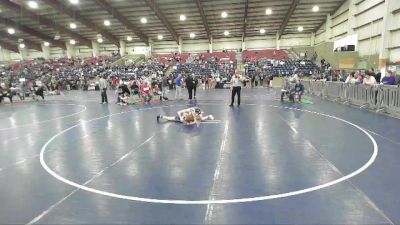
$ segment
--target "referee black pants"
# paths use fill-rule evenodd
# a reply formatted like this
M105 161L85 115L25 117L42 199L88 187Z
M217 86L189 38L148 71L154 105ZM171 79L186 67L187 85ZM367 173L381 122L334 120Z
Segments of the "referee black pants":
M238 105L240 105L240 99L241 87L234 87L232 88L231 101L231 105L235 104L234 103L234 99L236 94L238 97Z
M193 92L193 88L191 87L189 87L187 88L189 96L189 100L192 100Z

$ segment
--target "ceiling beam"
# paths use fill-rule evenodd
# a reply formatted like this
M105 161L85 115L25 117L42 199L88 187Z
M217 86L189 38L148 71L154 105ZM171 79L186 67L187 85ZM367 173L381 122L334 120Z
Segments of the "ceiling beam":
M247 25L247 21L248 11L249 0L246 0L245 5L245 11L244 15L243 26L242 31L243 29L242 42L246 41L245 40L246 34Z
M158 6L155 2L154 0L144 0L144 1L148 7L150 7L162 23L165 26L172 36L174 41L178 44L179 44L179 38L176 31L175 30L169 22L164 15L160 10Z
M126 27L132 31L135 35L139 37L139 39L143 42L148 46L149 44L149 38L143 33L131 22L124 16L115 8L114 8L105 0L96 0L97 4L110 14L112 15L121 23Z
M294 12L296 8L300 1L301 0L292 0L292 3L287 14L284 19L284 20L281 25L279 31L279 39L280 39L285 29L285 28Z
M66 14L72 18L73 18L83 24L87 27L97 32L110 41L118 47L120 47L119 39L115 36L113 35L109 32L101 28L95 24L85 17L81 15L79 11L77 10L72 9L68 7L63 3L58 0L43 0L41 1L45 3L56 9L62 13Z
M33 49L41 52L42 51L41 44L25 39L24 40L23 44L24 43L28 49ZM16 39L16 37L15 36L8 33L0 30L0 36L5 37L10 40L15 41Z
M318 26L314 31L314 33L317 33L320 28L323 28L321 27L325 24L326 20L319 25Z
M348 0L343 0L343 1L339 3L337 7L333 8L335 9L330 12L331 17L338 9L339 11L339 8ZM326 24L326 19L314 30L315 34L324 24L325 22Z
M15 45L5 42L1 40L0 41L0 46L5 49L18 53L19 53L19 50L17 45Z
M208 25L208 23L205 15L203 6L201 0L196 0L196 4L200 14L202 21L203 24L205 28L210 45L211 43L211 39L212 37L210 29Z
M44 25L57 31L66 34L70 36L76 40L83 45L90 47L88 48L92 48L92 45L90 40L62 26L56 24L51 20L45 17L30 11L20 5L17 4L9 0L2 0L4 1L0 1L0 5L16 12L17 13L22 14L22 16L26 16L42 25Z
M333 16L334 12L335 14L337 10L338 11L340 8L347 0L345 0L341 1L338 5L338 6L329 14Z
M54 46L57 47L61 48L65 50L66 50L66 46L64 42L57 40L55 40L51 37L46 34L40 32L28 27L24 25L9 19L2 17L0 17L0 24L2 24L6 26L10 26L27 34L34 36L50 43Z

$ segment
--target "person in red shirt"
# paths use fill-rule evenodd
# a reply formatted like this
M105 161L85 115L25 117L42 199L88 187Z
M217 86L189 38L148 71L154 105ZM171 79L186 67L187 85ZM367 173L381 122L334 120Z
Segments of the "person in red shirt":
M147 81L145 81L141 87L141 93L144 98L145 102L148 103L151 101L151 87L149 86Z

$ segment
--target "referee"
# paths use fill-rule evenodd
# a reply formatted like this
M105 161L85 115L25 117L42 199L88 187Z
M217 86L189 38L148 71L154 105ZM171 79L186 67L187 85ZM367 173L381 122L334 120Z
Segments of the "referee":
M243 80L244 82L245 80L240 74L238 70L237 70L231 80L231 91L232 89L231 96L231 104L228 106L233 107L235 95L239 96L238 97L238 106L240 106L240 96L242 84Z

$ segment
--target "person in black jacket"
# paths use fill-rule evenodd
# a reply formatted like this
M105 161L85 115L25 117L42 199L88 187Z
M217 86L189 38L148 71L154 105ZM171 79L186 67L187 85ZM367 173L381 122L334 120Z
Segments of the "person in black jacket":
M295 86L295 93L298 97L298 100L301 101L301 98L304 93L304 86L299 79L298 81L297 79L297 82Z
M44 87L43 86L39 86L35 92L36 97L37 96L39 96L43 99L42 100L46 99L44 97Z
M193 86L194 96L193 96L195 100L196 98L196 91L198 84L198 79L195 77L194 76L193 74Z
M12 94L10 90L11 89L4 88L0 86L0 103L2 102L5 97L9 98L11 104L13 102L12 99Z
M193 95L194 83L195 82L192 76L190 75L188 75L188 76L185 80L186 87L188 91L189 96L189 100L192 100Z
M122 91L122 95L125 95L125 93L129 95L131 94L131 93L127 85L126 84L122 84L121 87Z
M127 85L126 84L122 84L118 87L119 91L118 94L117 103L120 103L121 102L121 98L122 98L126 96L130 96L131 93Z

